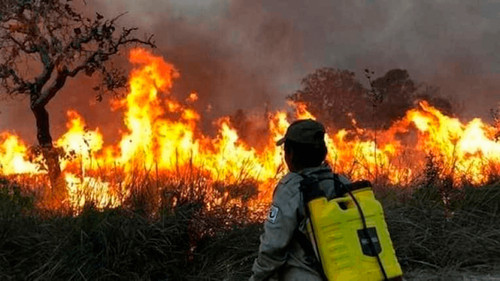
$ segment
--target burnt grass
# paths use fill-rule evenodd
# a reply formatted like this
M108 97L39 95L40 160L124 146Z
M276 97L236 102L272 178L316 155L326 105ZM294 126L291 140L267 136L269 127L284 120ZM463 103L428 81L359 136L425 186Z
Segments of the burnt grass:
M174 207L158 209L154 214L147 214L142 206L131 205L113 209L97 210L89 204L78 216L70 213L41 211L35 207L33 198L21 192L22 188L3 180L0 184L0 280L247 280L251 273L251 266L257 254L262 224L220 219L227 214L201 212L201 204L196 200L185 200ZM437 280L451 280L454 275L460 281L462 274L489 274L500 271L500 183L476 188L466 187L450 191L446 195L448 200L444 204L442 190L432 185L410 189L376 188L376 195L384 205L387 222L399 260L408 279Z

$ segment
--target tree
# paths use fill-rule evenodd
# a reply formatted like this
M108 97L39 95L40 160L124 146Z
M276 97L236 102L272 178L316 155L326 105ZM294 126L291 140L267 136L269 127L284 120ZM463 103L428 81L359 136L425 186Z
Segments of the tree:
M64 86L68 78L72 78L82 73L90 77L95 73L101 73L102 84L93 89L98 91L111 90L126 86L127 80L123 72L110 66L108 62L112 56L118 53L121 47L133 43L155 47L151 36L141 39L132 36L136 28L123 28L117 31L116 21L124 14L108 20L98 13L92 19L77 12L71 0L1 0L0 6L0 85L8 95L28 95L30 100L30 108L36 118L37 138L47 165L51 185L53 190L61 173L59 165L58 154L54 149L50 132L49 115L45 107L50 101Z
M309 110L323 122L328 122L339 128L348 128L351 124L351 116L357 116L366 109L367 105L365 96L366 90L355 78L355 73L345 70L340 70L332 68L320 68L313 73L306 76L301 82L302 88L290 96L289 99L296 102L302 102L306 104Z
M410 79L410 77L407 71L402 69L391 69L383 76L374 80L371 84L372 89L376 92L380 93L380 101L375 110L376 117L372 120L380 124L372 124L375 126L380 126L385 127L390 126L393 121L401 118L406 115L407 110L413 107L413 103L417 87L414 81Z
M421 85L419 92L415 96L417 100L423 100L427 101L443 113L449 116L453 116L457 106L452 104L449 99L439 96L440 88L433 86L425 85Z
M365 69L365 75L369 83L368 90L356 79L353 72L331 68L321 68L308 75L302 80L300 89L288 97L291 101L305 103L310 111L322 121L337 128L347 128L352 125L352 117L356 120L357 126L365 128L380 129L387 128L396 120L403 118L408 110L415 107L417 101L425 100L446 114L452 115L456 108L449 99L439 96L439 88L423 84L417 84L404 69L391 69L382 76L374 79L375 72Z

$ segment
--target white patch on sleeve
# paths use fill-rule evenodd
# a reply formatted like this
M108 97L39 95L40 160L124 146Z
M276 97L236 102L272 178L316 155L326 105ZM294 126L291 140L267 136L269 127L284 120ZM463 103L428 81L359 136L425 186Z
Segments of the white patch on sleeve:
M272 205L269 211L268 218L268 220L269 222L274 224L277 218L279 212L279 208L273 205Z

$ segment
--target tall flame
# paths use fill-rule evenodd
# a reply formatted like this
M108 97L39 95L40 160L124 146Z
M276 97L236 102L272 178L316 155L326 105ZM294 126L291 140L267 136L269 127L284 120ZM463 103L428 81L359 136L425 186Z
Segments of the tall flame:
M20 140L18 136L11 134L7 132L2 132L0 135L0 174L6 175L17 174L35 174L39 173L37 164L31 163L28 159L28 149L24 143Z
M92 201L99 207L116 206L122 203L131 191L122 189L139 173L147 173L153 170L160 174L175 177L193 172L205 181L214 183L240 184L247 180L255 181L260 192L257 202L268 202L272 193L271 189L277 179L284 171L282 148L275 146L275 141L284 135L290 119L314 118L304 104L294 104L295 114L280 111L269 113L265 145L256 149L241 139L229 117L221 117L215 124L217 133L214 137L204 134L199 126L202 116L192 105L198 101L197 93L192 92L185 101L178 101L170 93L174 80L180 76L174 66L143 49L133 49L128 60L134 65L129 81L130 89L128 95L113 104L124 111L121 140L117 144L106 146L99 128L88 128L82 116L74 110L68 110L67 131L54 144L66 152L60 163L66 180L70 205L80 207L87 201ZM440 160L442 170L457 181L466 180L474 184L486 183L494 173L500 174L500 143L495 141L498 129L476 118L465 125L460 120L445 115L424 101L416 108L408 111L404 117L385 130L351 129L329 130L325 140L329 151L328 160L336 172L346 174L354 179L385 179L388 184L406 185L421 177L430 153ZM0 134L0 175L32 175L45 173L37 164L40 160L29 156L29 150L16 134L4 132Z

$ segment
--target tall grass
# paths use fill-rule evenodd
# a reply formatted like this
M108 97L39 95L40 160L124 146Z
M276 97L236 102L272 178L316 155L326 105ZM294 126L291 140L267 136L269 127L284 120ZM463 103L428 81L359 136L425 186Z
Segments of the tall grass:
M213 280L222 274L226 274L229 267L223 265L218 269L214 268L209 275L200 275L208 268L203 264L209 264L212 269L214 259L206 260L215 245L228 246L227 241L237 241L242 253L233 254L234 248L227 248L227 257L238 257L245 260L256 244L251 247L246 247L239 234L230 234L234 231L251 232L246 238L254 242L258 240L258 234L251 230L260 226L249 226L249 221L244 219L250 211L243 206L237 208L224 202L210 211L205 210L204 194L198 191L196 196L187 197L180 194L188 188L182 184L157 189L143 181L139 181L136 186L128 186L132 193L120 208L97 210L93 204L87 204L76 216L72 211L50 211L37 208L35 197L23 193L23 188L3 179L0 183L0 280L199 280L204 277Z
M386 203L385 214L391 235L400 263L407 272L413 272L413 277L418 277L418 272L422 270L433 273L440 280L448 280L453 273L458 278L457 272L496 272L500 276L500 213L500 183L487 186L478 188L468 187L452 190L450 196L450 202L444 202L440 188L433 186L421 187L404 200L393 204ZM386 197L381 201L387 201ZM428 281L430 276L426 275Z
M250 276L251 265L257 253L262 226L260 222L244 221L240 219L250 215L251 211L242 206L232 208L220 201L222 207L206 212L200 197L181 196L175 193L188 187L183 184L163 188L161 192L156 191L156 182L137 181L128 202L119 208L98 210L90 203L78 214L43 211L36 208L35 199L32 195L25 195L21 187L3 179L0 183L0 280L244 280ZM426 185L412 189L376 188L377 197L383 202L388 225L399 260L409 279L438 280L448 280L453 276L460 280L468 272L479 274L500 271L500 183L478 188L453 189L449 193L450 203L444 203L440 186ZM211 191L226 195L228 187L220 186ZM150 199L157 196L158 200L151 203ZM235 191L233 197L243 196Z

